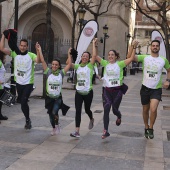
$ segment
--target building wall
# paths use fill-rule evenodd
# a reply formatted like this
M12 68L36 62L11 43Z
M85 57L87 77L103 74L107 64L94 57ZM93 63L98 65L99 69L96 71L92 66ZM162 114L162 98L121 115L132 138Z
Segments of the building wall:
M106 52L113 48L117 50L123 58L125 58L127 46L126 36L129 31L129 19L130 13L129 9L124 7L123 5L117 4L112 4L109 9L107 13L99 17L98 24L99 22L99 27L98 38L103 37L103 32L102 28L106 23L110 29L108 33L109 37L106 41ZM46 5L45 0L19 0L19 9L18 14L19 12L18 25L18 37L27 37L31 38L33 30L41 23L46 23ZM52 0L52 14L51 18L52 22L52 29L54 33L54 39L60 38L67 39L71 39L72 21L73 21L72 14L71 2L69 0L65 1L61 0ZM14 11L15 1L11 0L2 3L2 25L1 29L3 30L7 28L13 28L14 24ZM86 11L85 20L93 19L93 15L87 12ZM99 55L102 56L103 54L103 44L99 44ZM80 25L76 24L76 40L79 34L79 26ZM102 7L103 9L107 6L103 5ZM88 49L91 50L91 45ZM67 53L65 50L65 54ZM77 20L78 23L78 17ZM44 35L45 37L45 32Z

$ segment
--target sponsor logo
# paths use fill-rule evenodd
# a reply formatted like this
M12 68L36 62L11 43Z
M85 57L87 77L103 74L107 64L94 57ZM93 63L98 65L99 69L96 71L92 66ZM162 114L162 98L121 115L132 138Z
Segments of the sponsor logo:
M162 37L158 36L154 38L156 39L154 40L159 40L160 42L161 44L163 40L162 41Z
M83 32L86 37L91 37L92 36L94 32L93 28L89 27L85 27L87 28L84 28Z

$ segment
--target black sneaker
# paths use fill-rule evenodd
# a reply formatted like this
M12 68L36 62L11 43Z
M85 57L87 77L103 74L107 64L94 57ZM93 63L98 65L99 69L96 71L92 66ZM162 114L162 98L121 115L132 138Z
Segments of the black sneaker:
M144 137L148 139L149 133L149 129L145 129Z
M154 137L154 130L149 128L148 131L148 137L149 139L153 139Z
M80 136L79 132L78 132L74 131L76 132L70 133L70 135L71 137L80 138Z
M121 123L121 118L117 118L116 123L116 124L118 127Z
M111 136L110 135L108 131L104 130L102 135L101 138L104 139L107 137Z
M0 116L0 120L8 120L8 117L6 116L2 116L4 115Z
M32 128L31 121L32 120L27 120L24 128L27 130L27 129L31 129Z

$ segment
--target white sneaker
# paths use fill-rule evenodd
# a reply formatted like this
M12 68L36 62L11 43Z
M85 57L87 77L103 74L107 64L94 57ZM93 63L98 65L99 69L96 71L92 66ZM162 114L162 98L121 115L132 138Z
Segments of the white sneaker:
M51 134L52 136L57 135L57 131L56 128L53 128Z
M61 132L60 125L56 125L55 127L56 129L56 133L59 134Z

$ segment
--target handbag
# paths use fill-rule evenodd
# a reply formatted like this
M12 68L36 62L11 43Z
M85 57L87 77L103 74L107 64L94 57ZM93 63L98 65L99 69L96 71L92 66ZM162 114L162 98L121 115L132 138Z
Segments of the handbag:
M121 88L122 91L124 95L125 95L128 89L128 87L124 82Z

